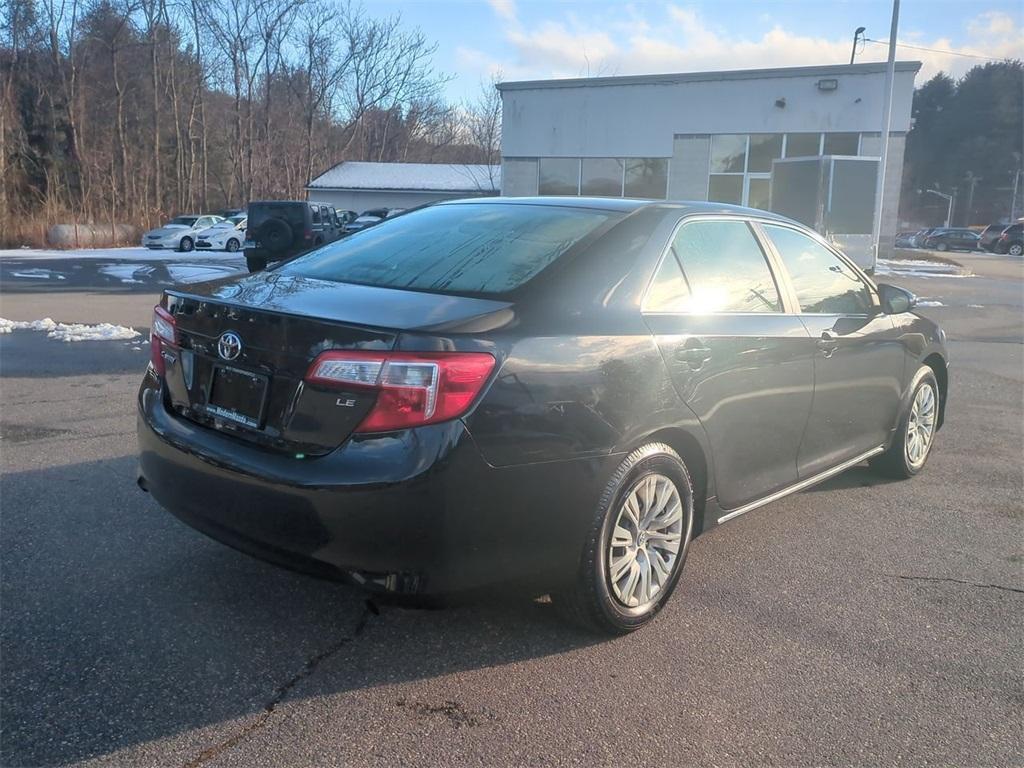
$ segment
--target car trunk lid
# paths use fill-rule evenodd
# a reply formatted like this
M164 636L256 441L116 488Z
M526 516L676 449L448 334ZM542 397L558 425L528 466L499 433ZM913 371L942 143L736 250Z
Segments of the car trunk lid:
M279 275L271 272L168 291L164 302L175 321L178 348L166 350L166 380L171 406L180 415L209 428L231 434L244 441L278 451L310 455L323 454L341 445L372 409L378 393L371 389L326 387L308 383L304 379L314 359L327 350L387 351L393 349L401 331L478 325L481 319L507 311L508 304L490 300L353 285Z

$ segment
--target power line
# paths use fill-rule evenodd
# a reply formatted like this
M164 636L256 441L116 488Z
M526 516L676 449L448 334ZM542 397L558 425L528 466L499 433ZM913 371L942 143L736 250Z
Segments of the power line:
M951 55L987 61L991 61L999 59L1005 60L1006 57L988 57L979 55L963 53L954 51L932 48L897 42L897 47L914 49L947 55ZM881 41L864 37L863 40L867 42L884 45L888 46L888 41Z

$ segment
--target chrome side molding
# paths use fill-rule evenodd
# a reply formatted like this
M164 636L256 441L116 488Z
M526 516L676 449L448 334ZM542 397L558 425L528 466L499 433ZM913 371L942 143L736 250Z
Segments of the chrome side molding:
M716 523L720 524L741 515L822 482L884 451L886 446L880 445L809 478L800 481L793 485L775 492L761 499L756 500L729 512L718 519Z

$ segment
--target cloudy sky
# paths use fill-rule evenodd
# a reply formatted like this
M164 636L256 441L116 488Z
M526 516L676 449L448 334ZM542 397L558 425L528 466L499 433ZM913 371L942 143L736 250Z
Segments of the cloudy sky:
M473 94L491 73L500 72L505 80L809 65L848 62L854 28L864 25L871 40L888 40L892 0L714 0L710 2L595 0L385 0L370 3L373 11L396 12L438 42L437 67L455 77L448 90L453 99ZM939 70L960 75L980 60L968 57L1024 57L1024 2L1020 0L902 0L900 24L898 58L923 61L919 84ZM858 52L857 61L885 60L886 46L869 41ZM938 49L934 52L908 46Z

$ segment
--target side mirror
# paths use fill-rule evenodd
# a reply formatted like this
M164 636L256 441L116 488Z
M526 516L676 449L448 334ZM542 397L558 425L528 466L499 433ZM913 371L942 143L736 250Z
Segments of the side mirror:
M885 314L899 314L907 312L913 309L917 304L917 297L912 293L904 289L894 286L886 284L878 284L879 297L881 302L882 309Z

